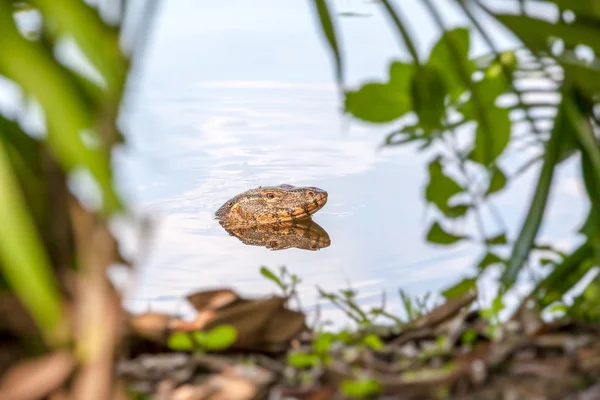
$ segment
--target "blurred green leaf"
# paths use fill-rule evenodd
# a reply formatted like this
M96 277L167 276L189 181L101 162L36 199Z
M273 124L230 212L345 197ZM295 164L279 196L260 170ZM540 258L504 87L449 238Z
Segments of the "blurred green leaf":
M188 351L194 349L194 344L190 336L187 332L178 332L171 334L167 340L167 345L170 349L175 350L184 350Z
M475 67L468 57L470 43L469 30L466 28L456 28L443 34L433 47L427 62L428 66L435 67L444 80L447 88L452 100L456 100L467 88L461 77L461 71L455 56L450 48L449 40L453 40L464 65L468 66L467 72L470 74L475 71Z
M62 0L58 2L51 0L31 0L32 3L38 7L48 21L44 28L51 30L54 35L67 35L73 38L87 58L102 76L105 81L110 92L114 95L118 95L123 84L128 64L119 47L119 39L117 30L104 24L99 15L90 5L78 0Z
M600 0L579 0L575 1L571 0L540 0L555 4L562 10L570 10L575 13L578 18L593 18L600 19Z
M208 332L198 331L192 333L194 341L200 345L205 351L215 351L224 350L230 347L235 341L237 337L237 330L232 325L226 324L217 326Z
M264 266L260 268L260 271L261 275L275 283L278 287L285 291L286 287L282 282L271 270Z
M472 205L468 204L460 204L449 207L444 214L447 217L451 219L459 218L465 216L467 212L471 209Z
M527 258L535 240L544 212L552 181L553 175L561 149L563 138L570 129L565 114L565 106L563 101L559 109L550 138L547 144L542 167L536 189L524 223L518 236L506 269L502 275L501 280L504 285L512 285Z
M506 186L507 179L504 173L499 167L493 168L489 187L484 196L488 196L492 194L502 190Z
M77 86L63 70L50 56L40 43L26 41L18 32L7 4L0 1L0 35L3 39L4 50L0 53L0 68L10 78L22 86L25 91L35 97L40 103L44 110L48 126L48 140L51 148L66 170L79 165L88 168L103 190L103 209L110 212L121 209L121 203L113 188L107 149L93 149L85 145L81 134L92 127L92 116L84 106L85 100L80 98ZM15 58L13 54L20 54Z
M486 244L491 245L496 245L507 244L507 240L505 232L498 235L490 238L487 238L485 241Z
M351 398L359 398L363 399L375 395L381 391L381 387L380 383L372 379L366 379L354 380L346 380L342 381L340 387L342 392L347 396Z
M494 13L494 16L517 36L526 46L535 51L540 51L545 52L549 50L551 38L559 38L564 41L565 46L570 47L575 47L579 45L586 45L590 47L598 54L600 54L600 29L589 25L578 23L577 21L567 24L557 24L522 15Z
M42 331L50 341L60 340L59 335L63 334L64 315L61 302L61 296L49 260L34 223L25 206L25 200L19 188L6 152L4 142L0 140L0 208L0 259L4 277L27 308Z
M449 208L448 201L455 195L464 191L462 187L451 178L444 174L439 156L429 164L429 173L430 179L425 191L425 197L427 201L435 204L440 211L445 214L448 212Z
M412 110L412 102L410 92L410 86L414 72L413 65L400 62L393 62L390 67L390 80L386 83L369 83L365 84L355 91L346 91L345 107L346 111L358 118L369 122L378 123L390 122L402 116Z
M539 294L543 294L539 301L540 308L543 308L556 301L560 300L565 293L569 290L594 266L594 262L590 262L593 255L593 250L586 242L569 255L563 259L561 263L557 264L547 276L541 281L537 285L533 292Z
M497 158L504 150L508 144L510 139L511 124L509 116L509 110L492 106L490 107L485 107L486 118L492 121L491 130L487 131L481 123L478 126L476 131L475 146L470 156L471 159L486 166L493 164Z
M480 261L477 266L479 270L483 271L484 270L488 267L492 265L498 264L502 264L506 261L500 257L496 254L492 252L488 252Z
M319 364L320 363L320 359L317 355L313 354L308 354L300 352L295 352L287 355L287 363L293 367L301 369L304 368L310 368Z
M446 289L441 294L448 300L452 298L460 296L472 290L477 290L476 282L477 282L476 278L466 278L454 285Z
M314 0L313 3L318 15L323 34L327 40L332 52L333 52L336 66L336 77L337 81L340 86L343 84L344 80L343 61L338 44L336 33L332 20L330 11L329 11L326 0Z
M590 216L594 221L591 226L596 228L589 231L588 238L595 250L597 262L600 264L600 149L599 144L593 131L587 120L578 109L576 105L569 97L565 99L566 114L573 129L582 154L581 161L583 178L587 193L591 201L591 205Z
M574 84L591 99L595 96L600 95L600 69L589 65L575 64L577 63L566 61L561 61L561 65L565 73L565 80Z
M376 351L380 351L383 350L384 346L383 342L381 340L376 334L372 333L366 335L363 339L363 343L368 347Z
M467 236L461 236L452 234L445 231L438 222L434 222L431 227L427 235L427 241L431 242L436 244L447 245L453 244L459 241L467 238Z
M411 90L413 107L419 118L420 125L427 131L441 127L443 118L445 114L445 106L444 101L446 94L446 88L441 74L436 68L427 65L417 68L412 81Z

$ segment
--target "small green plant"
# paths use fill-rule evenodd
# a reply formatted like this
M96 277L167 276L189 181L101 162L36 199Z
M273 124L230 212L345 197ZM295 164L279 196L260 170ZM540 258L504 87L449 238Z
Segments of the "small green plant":
M373 379L367 378L361 378L363 379L351 380L345 380L341 383L340 387L342 392L347 396L351 398L364 398L378 394L381 390L381 384L377 381Z
M301 309L301 305L296 288L302 281L296 274L292 274L288 272L286 265L279 266L279 277L275 273L265 266L260 267L260 272L264 277L273 282L282 290L283 294L287 302L293 296Z
M203 352L220 351L227 349L234 343L237 338L237 331L232 325L224 324L215 327L209 331L177 332L170 335L167 341L168 347L174 350L189 351L199 351Z

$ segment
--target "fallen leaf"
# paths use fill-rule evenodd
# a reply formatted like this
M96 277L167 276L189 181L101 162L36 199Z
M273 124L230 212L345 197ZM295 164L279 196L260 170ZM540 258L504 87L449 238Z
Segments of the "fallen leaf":
M71 374L75 365L75 360L71 353L64 351L59 351L54 353L26 360L21 362L6 372L0 381L0 399L5 400L32 400L41 398L58 389L67 379Z

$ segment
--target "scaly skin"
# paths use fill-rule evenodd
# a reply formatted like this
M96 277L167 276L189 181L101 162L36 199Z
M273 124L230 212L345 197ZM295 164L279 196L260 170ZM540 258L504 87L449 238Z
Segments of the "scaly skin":
M223 226L233 227L240 226L254 226L264 224L280 223L299 220L308 218L324 206L327 201L328 194L324 190L314 187L296 187L291 185L283 184L279 186L260 187L246 191L235 196L229 200L216 211L215 216Z
M233 228L225 227L225 230L231 235L236 237L246 245L261 246L273 250L279 250L291 248L295 248L313 251L328 247L331 244L329 236L325 230L315 222L310 219L304 219L300 220L271 224L263 224L254 226L238 227Z

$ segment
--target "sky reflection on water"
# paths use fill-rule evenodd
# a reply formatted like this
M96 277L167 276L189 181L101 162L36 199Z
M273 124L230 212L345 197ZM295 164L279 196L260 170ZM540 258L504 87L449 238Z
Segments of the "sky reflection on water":
M410 147L377 151L382 138L394 127L347 123L339 113L340 103L334 88L330 58L315 29L307 3L277 1L198 3L187 0L169 1L162 11L143 68L137 71L122 121L129 141L126 149L118 152L119 185L137 212L154 214L158 222L150 251L141 266L126 304L132 310L186 311L181 297L196 290L229 285L244 294L265 294L275 290L274 285L260 276L259 267L285 265L304 280L300 288L304 306L314 306L317 300L316 284L328 291L353 286L363 304L380 305L382 290L388 293L388 309L399 311L398 287L414 295L444 288L466 273L482 254L480 248L468 243L449 248L426 245L424 238L432 217L421 200L426 179L427 156ZM313 217L328 234L332 244L315 252L292 248L274 252L265 247L246 245L222 229L212 214L227 199L252 187L284 184L317 186L329 192L328 204ZM396 57L397 45L385 19L377 12L373 17L342 20L349 56L349 80L354 83L384 75L390 57ZM572 199L580 199L582 191L572 164L563 168L541 236L561 240L566 249L573 243L567 239L586 210ZM512 235L524 214L523 193L530 193L537 171L533 169L494 201ZM439 33L422 29L419 46L430 46ZM122 227L123 240L130 252L133 247L132 234ZM516 156L508 156L505 163L513 169L518 164ZM486 227L495 225L493 216L483 216ZM473 220L463 222L464 227L473 227ZM329 311L330 318L339 318L339 314ZM419 14L413 20L416 25L423 17ZM122 276L117 269L113 274L117 280ZM357 12L369 6L357 4ZM263 25L266 18L273 26Z

